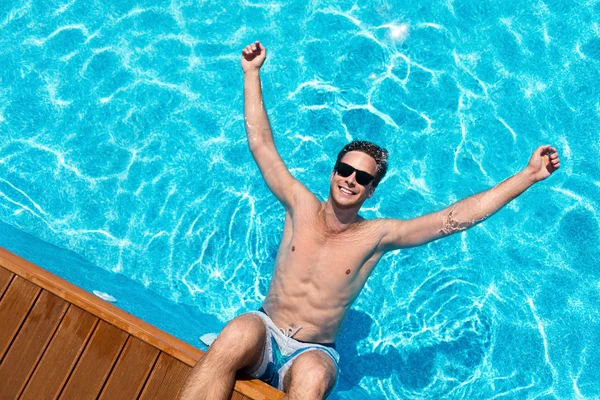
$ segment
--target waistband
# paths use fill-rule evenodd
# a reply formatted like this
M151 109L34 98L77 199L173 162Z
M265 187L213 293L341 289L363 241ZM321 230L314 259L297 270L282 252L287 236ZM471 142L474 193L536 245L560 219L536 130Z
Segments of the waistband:
M334 342L330 343L312 342L303 341L295 338L292 339L302 343L312 344L316 344L331 348L335 350L336 349L336 345ZM266 312L262 306L261 306L258 311L263 313L268 316L267 312Z

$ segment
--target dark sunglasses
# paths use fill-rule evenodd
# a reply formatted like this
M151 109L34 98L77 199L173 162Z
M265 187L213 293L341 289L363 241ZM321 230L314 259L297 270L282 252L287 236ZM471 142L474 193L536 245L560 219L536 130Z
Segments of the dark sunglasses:
M373 176L366 172L358 170L351 166L347 164L342 162L338 162L335 167L335 169L339 175L343 177L347 177L351 176L356 171L356 182L362 186L366 186L374 180L374 176Z

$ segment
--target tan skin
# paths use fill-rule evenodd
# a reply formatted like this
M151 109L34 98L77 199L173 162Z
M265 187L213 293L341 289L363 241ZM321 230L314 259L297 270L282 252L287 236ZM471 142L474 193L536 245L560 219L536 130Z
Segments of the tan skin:
M259 71L266 57L266 49L258 41L242 51L242 68L244 72L245 116L248 143L253 156L269 189L283 205L286 213L283 233L270 286L263 306L277 327L303 327L293 336L300 341L334 343L345 316L381 257L388 251L417 246L469 228L490 216L535 183L548 177L561 166L556 148L549 145L541 146L533 152L526 168L491 189L458 202L440 211L410 220L388 219L366 220L358 215L361 205L376 191L373 182L364 187L356 182L356 173L345 178L333 172L330 177L330 191L328 200L322 203L301 183L290 174L275 147L270 125L262 101ZM265 331L261 321L254 315L242 315L229 323L207 353L206 360L194 367L180 398L226 398L231 389L236 370L258 365L264 344ZM286 398L320 399L335 383L335 367L332 360L316 351L305 353L297 358L283 381ZM372 157L360 151L351 151L342 157L342 162L375 176L377 164ZM225 383L216 389L215 379Z
M360 218L356 213L366 198L370 197L371 185L365 188L355 182L355 174L345 178L332 173L329 199L322 203L304 187L298 186L293 212L287 210L282 239L276 261L273 278L263 306L277 326L303 327L294 337L299 340L317 342L334 342L341 324L346 313L360 292L372 270L384 253L381 238L381 228L378 223ZM376 165L374 159L360 151L346 153L342 161L372 175L376 175ZM347 194L346 189L353 193Z

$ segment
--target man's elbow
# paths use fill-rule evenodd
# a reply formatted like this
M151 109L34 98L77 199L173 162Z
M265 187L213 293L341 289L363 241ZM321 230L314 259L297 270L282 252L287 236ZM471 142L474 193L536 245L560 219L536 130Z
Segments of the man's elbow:
M269 152L274 150L274 146L273 141L260 135L252 136L248 135L248 142L249 148L251 152L255 156L265 152Z

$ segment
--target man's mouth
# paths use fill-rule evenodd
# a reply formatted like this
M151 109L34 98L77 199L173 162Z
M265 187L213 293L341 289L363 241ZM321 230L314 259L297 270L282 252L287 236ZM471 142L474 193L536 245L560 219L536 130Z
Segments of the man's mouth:
M348 195L354 195L357 194L353 192L348 189L341 186L339 186L340 191L345 194Z

